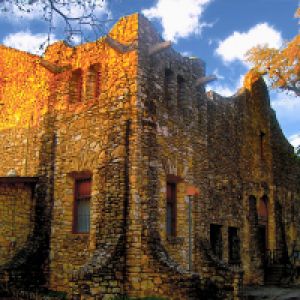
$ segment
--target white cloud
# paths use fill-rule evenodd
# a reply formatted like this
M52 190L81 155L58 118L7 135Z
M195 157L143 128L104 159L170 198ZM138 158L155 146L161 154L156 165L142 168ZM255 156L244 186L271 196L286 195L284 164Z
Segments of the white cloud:
M20 50L29 52L33 54L36 54L40 55L44 52L45 48L47 45L48 34L44 33L33 34L29 31L21 31L19 32L10 34L6 36L3 40L3 44L9 47L15 48ZM50 36L50 41L51 43L55 41L57 41L52 33Z
M272 99L271 103L272 107L276 110L284 110L288 112L297 112L299 115L299 121L300 119L300 98L295 96L291 94L287 94L282 92L280 93L272 92L271 95L271 99ZM300 127L300 122L299 125Z
M217 47L216 52L226 63L236 60L244 61L244 56L248 50L258 45L264 46L265 45L269 47L278 48L282 45L283 41L282 37L280 32L275 30L273 27L266 23L262 23L256 25L248 30L247 32L234 32L224 40L219 42L218 49Z
M233 87L230 87L226 85L219 84L215 84L214 86L211 85L206 88L209 90L211 90L223 96L228 97L233 95L236 91Z
M291 144L293 147L297 147L300 146L300 132L299 134L295 134L289 137L289 140Z
M185 51L181 52L181 55L185 57L191 57L192 56L192 52L188 51Z
M209 27L213 26L202 21L201 22L201 17L205 8L212 0L176 0L178 1L170 0L158 0L155 6L148 9L145 9L141 12L150 19L160 19L163 29L163 37L167 40L176 41L180 38L185 38L193 34L200 34L203 27Z
M216 70L215 68L213 72L212 72L218 79L219 80L224 80L225 77L219 73L219 71L217 67Z
M290 94L275 92L270 92L271 100L271 107L275 110L277 118L283 130L289 138L290 143L294 146L297 146L297 134L299 138L300 136L300 98Z

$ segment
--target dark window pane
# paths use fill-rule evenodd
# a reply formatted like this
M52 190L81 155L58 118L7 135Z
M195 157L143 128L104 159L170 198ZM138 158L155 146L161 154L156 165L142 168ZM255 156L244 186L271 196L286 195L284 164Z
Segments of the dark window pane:
M228 230L228 238L229 262L233 262L238 263L240 260L240 242L238 232L238 228L233 227L229 227Z
M89 232L90 226L90 201L89 199L87 200L77 200L77 231L80 232Z
M221 225L211 224L210 227L210 242L213 253L219 258L222 259L223 252L222 237L222 227Z
M182 76L178 75L177 78L177 101L179 106L181 106L185 96L186 95L184 85L185 87L185 83L184 80Z
M166 227L167 235L170 236L175 236L176 234L176 188L176 184L174 183L167 183L167 202L166 221Z
M171 95L172 85L174 78L174 74L170 69L166 69L165 72L164 84L164 88L165 100L168 105L171 100Z

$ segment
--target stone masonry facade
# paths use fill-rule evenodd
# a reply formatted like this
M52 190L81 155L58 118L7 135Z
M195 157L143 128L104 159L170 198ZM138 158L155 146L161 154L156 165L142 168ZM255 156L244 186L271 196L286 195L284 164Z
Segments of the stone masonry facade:
M0 147L2 155L0 173L0 291L42 299L52 292L58 298L64 296L68 299L113 299L118 296L139 297L154 296L171 299L241 299L243 284L263 284L266 279L265 261L276 253L288 260L296 249L300 250L300 164L280 128L270 104L267 88L262 78L252 70L246 74L243 87L234 96L227 98L205 90L205 63L199 59L183 57L163 41L147 19L137 13L120 19L106 36L96 41L72 47L60 41L50 45L42 57L0 46Z

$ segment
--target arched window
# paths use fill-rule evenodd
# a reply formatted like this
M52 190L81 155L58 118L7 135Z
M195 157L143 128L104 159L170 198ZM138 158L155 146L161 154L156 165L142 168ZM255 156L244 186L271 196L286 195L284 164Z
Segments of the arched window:
M100 64L94 64L89 67L87 75L86 88L86 99L89 100L97 99L100 93Z
M82 71L81 69L77 69L73 71L72 72L69 85L69 101L70 103L74 103L81 102L82 81Z

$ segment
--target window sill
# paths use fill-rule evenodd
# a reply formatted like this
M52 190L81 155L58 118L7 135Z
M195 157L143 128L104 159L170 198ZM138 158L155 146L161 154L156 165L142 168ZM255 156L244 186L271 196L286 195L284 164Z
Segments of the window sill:
M230 265L241 265L241 260L229 260L228 263Z
M184 243L184 237L168 236L167 239L168 243L172 244L173 245L183 245Z
M81 233L71 232L70 236L70 240L71 239L75 241L77 240L78 241L87 241L89 238L90 237L90 233Z

